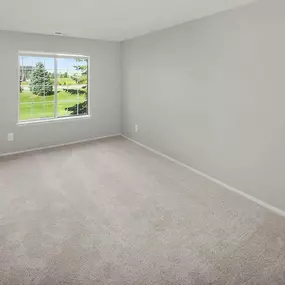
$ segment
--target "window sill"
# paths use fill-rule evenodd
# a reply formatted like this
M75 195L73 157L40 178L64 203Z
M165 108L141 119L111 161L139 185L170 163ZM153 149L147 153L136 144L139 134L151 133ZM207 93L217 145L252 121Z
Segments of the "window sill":
M56 118L46 119L30 120L22 121L18 121L17 126L22 126L38 124L52 123L68 121L73 121L82 120L91 119L91 115L85 115L81 116L67 117Z

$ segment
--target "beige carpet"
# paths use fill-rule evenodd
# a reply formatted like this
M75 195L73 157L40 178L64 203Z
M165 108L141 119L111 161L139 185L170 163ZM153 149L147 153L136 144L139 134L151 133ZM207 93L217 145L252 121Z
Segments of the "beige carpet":
M122 138L118 137L95 142L32 153L0 159L0 284L36 284L49 285L66 284L87 285L108 284L155 285L188 284L202 285L211 284L260 284L269 285L285 284L285 220L248 200L225 189Z

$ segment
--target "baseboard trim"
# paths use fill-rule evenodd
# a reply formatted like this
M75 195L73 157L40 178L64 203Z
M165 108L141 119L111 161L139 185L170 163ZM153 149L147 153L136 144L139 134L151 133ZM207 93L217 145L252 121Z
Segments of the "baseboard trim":
M21 154L30 152L34 152L42 150L56 148L70 145L74 145L86 142L94 141L109 138L114 137L121 136L120 132L119 134L116 134L104 136L93 138L81 140L71 142L60 144L53 145L49 146L36 148L32 148L24 150L17 151L8 153L4 153L0 154L0 157L5 157L13 155Z
M242 191L223 182L204 173L194 168L173 158L154 149L141 143L130 138L122 134L123 137L136 144L150 151L179 165L184 167L193 172L217 184L225 188L246 198L269 210L283 217L285 217L285 211L282 210L278 208L260 200L252 196L247 194Z

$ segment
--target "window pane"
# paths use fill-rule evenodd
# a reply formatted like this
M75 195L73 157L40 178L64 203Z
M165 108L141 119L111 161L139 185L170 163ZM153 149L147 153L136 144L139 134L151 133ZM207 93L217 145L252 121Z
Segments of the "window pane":
M54 118L54 86L51 74L51 71L53 71L54 59L49 57L40 57L24 56L20 56L20 116L20 120L29 120L33 119Z
M58 94L57 101L57 117L70 116L75 116L84 115L88 114L88 88L88 60L79 58L58 58L57 61L57 85Z

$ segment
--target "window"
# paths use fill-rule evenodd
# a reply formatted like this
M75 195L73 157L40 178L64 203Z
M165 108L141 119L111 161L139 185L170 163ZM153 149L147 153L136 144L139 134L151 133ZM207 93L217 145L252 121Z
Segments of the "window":
M20 85L19 90L20 94L19 99L19 122L47 120L69 117L77 117L89 115L89 92L88 88L89 58L85 56L63 55L39 53L37 54L33 53L21 52L19 55L19 81Z

